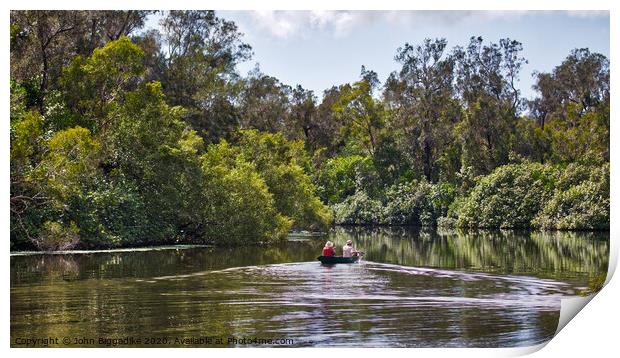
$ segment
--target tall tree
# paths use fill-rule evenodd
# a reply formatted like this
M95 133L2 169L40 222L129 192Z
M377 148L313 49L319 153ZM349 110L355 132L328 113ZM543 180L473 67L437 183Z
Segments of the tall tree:
M89 56L92 51L108 42L130 34L142 27L146 18L152 11L49 11L31 10L33 11L11 11L11 77L20 82L28 83L33 99L42 115L45 111L46 96L51 89L56 89L63 67L76 55Z
M236 64L251 57L251 47L240 40L242 35L234 22L217 17L214 11L169 11L161 22L162 34L162 41L165 47L163 53L165 68L161 81L169 102L174 105L180 105L187 109L186 119L206 140L213 141L229 132L237 126L238 117L235 112L234 101L239 91L239 76L236 71Z
M289 112L291 88L281 83L277 78L269 76L263 73L256 67L244 81L243 90L239 98L240 120L240 124L242 128L253 128L263 131L274 132L285 132L287 125L287 119L289 116Z
M455 100L452 85L454 77L454 56L444 54L448 42L444 39L427 39L420 45L414 46L406 43L404 47L398 49L395 58L402 66L400 71L391 74L385 86L384 97L390 111L389 124L399 146L414 168L419 170L428 181L436 181L439 177L439 159L452 141L451 135L453 127L459 119L460 113L458 104Z
M459 124L458 131L463 153L462 161L465 166L472 167L477 174L487 174L495 167L507 163L514 140L514 134L516 123L522 104L520 93L516 86L521 68L527 61L521 56L522 44L511 39L501 39L499 43L484 44L482 37L471 37L469 45L465 48L457 47L454 52L457 66L456 75L456 87L465 107L465 119Z
M103 47L95 50L91 56L84 58L80 56L76 56L63 72L60 82L62 87L66 103L77 116L85 120L94 131L105 132L108 126L108 113L119 104L125 93L134 88L143 81L144 69L143 58L144 52L127 37L122 37L117 40L110 42Z
M287 121L286 131L288 138L295 139L301 139L305 141L306 145L310 148L314 148L314 133L316 130L316 98L313 91L304 89L300 84L291 90L290 101L290 106L289 117Z
M361 80L352 84L346 84L339 87L340 97L334 106L335 118L341 122L341 130L349 145L356 147L359 145L369 156L373 157L376 150L379 138L379 133L384 125L384 108L382 102L373 96L373 94L380 84L376 72L368 70L362 65L361 74Z
M532 114L536 119L541 132L542 139L548 143L543 158L556 161L571 161L583 159L609 160L610 86L610 77L609 60L603 55L591 52L587 49L573 49L565 60L550 73L535 73L536 82L533 87L540 95L529 103Z
M534 72L536 82L533 87L541 96L530 102L530 108L539 120L539 126L544 127L546 119L555 116L567 121L569 108L575 111L578 116L603 105L609 100L610 77L609 60L604 56L598 53L592 53L587 49L573 49L566 59L550 73L540 72Z
M321 102L317 107L314 124L314 129L309 133L312 137L313 149L317 150L321 148L325 149L325 155L332 156L345 144L341 133L342 123L336 119L336 114L334 111L334 107L338 102L341 96L341 88L333 85L331 88L324 90Z

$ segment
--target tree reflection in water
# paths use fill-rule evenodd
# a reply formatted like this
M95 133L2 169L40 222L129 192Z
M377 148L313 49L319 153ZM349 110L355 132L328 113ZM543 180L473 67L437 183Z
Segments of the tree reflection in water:
M64 255L28 255L11 257L11 337L33 336L140 336L146 331L155 336L246 336L295 338L296 345L389 346L521 346L539 343L551 338L556 329L561 297L591 293L600 287L607 269L609 250L609 233L417 230L408 228L344 228L340 227L323 237L291 241L268 247L167 249ZM338 254L347 239L351 239L366 255L360 264L325 266L315 260L327 239L335 242Z

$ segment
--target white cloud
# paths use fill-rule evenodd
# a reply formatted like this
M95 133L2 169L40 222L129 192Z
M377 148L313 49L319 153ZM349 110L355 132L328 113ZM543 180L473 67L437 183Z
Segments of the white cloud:
M336 37L345 37L358 29L374 25L379 22L384 22L393 26L407 27L439 24L443 26L451 26L462 21L470 20L477 21L494 20L504 18L517 18L534 13L551 13L547 11L526 11L522 10L510 11L446 11L433 10L429 11L256 11L252 12L252 20L257 29L264 31L269 35L282 39L308 35L308 30L317 30L327 32ZM567 16L584 17L609 16L609 11L567 11Z
M294 18L295 12L285 12L287 13L272 11L254 11L252 15L254 23L262 30L267 30L271 35L282 38L288 37L296 33L299 29L299 23Z
M298 35L303 35L304 30L313 29L332 32L335 36L346 36L351 30L364 23L369 16L367 12L337 11L254 11L252 14L252 19L255 26L259 29L265 31L270 35L280 38L286 38Z
M472 17L475 12L469 11L253 11L252 20L257 29L261 30L272 36L279 38L287 38L297 36L305 36L304 32L309 29L329 32L336 37L345 37L360 28L370 26L379 22L386 22L393 25L409 27L424 24L434 24L438 23L448 26L464 19Z
M571 11L567 11L568 15L570 16L582 18L607 17L609 17L610 13L608 10L569 10Z

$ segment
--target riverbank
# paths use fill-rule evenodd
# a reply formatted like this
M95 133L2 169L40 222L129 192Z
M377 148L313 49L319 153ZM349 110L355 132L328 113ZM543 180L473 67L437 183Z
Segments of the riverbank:
M193 245L181 244L179 245L170 245L154 246L136 247L105 249L79 250L70 250L48 251L11 251L9 256L20 256L39 255L43 254L48 255L64 255L85 254L108 253L138 252L173 250L179 250L199 248L209 248L215 246L209 245Z
M475 177L464 181L458 186L446 182L430 183L423 180L394 184L386 189L376 188L357 188L355 193L329 205L336 224L355 225L412 225L469 228L567 230L608 230L610 222L609 177L609 164L595 165L576 164L556 165L525 162L500 166L488 175Z
M229 250L244 248L262 248L277 247L284 242L294 241L298 242L313 241L318 238L321 243L335 233L347 232L354 236L356 232L375 233L389 233L399 235L422 235L433 232L445 236L480 234L486 237L494 235L501 237L505 236L504 233L518 233L522 235L536 235L552 237L556 236L567 237L578 235L585 237L609 237L609 230L542 230L518 228L463 228L443 226L424 226L402 225L372 224L345 224L341 225L334 225L329 232L291 232L284 240L239 245L233 246L229 245L199 244L184 243L172 244L120 247L49 251L25 250L15 250L10 252L10 256L51 254L66 255L79 254L135 252L169 250L180 250L198 248L207 248Z
M258 247L276 244L285 240L292 241L302 241L313 238L326 236L328 232L304 231L292 231L284 238L279 241L253 242L241 243L237 242L231 245L216 244L214 243L196 244L196 239L185 241L179 239L176 243L164 242L159 245L157 243L151 242L143 246L135 245L111 247L104 247L80 248L79 245L76 249L58 250L35 250L33 245L27 247L22 250L11 250L10 255L50 254L65 254L88 253L111 252L140 251L175 249L210 247L226 248L251 247Z

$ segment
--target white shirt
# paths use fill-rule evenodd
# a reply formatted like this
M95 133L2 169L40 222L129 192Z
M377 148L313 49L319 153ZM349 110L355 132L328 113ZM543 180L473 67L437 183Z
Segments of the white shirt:
M353 247L349 245L344 245L343 248L343 257L352 257L352 255Z

